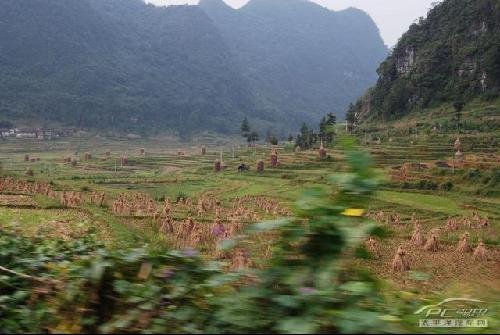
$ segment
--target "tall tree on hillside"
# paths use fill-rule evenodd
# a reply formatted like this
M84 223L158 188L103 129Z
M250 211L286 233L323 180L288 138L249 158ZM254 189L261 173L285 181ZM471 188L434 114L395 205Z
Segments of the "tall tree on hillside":
M247 117L245 117L242 122L241 126L240 127L241 133L243 137L248 137L248 135L251 131L251 128Z
M323 117L322 119L319 126L319 133L320 139L321 139L327 144L329 144L333 142L335 134L334 126L336 125L336 116L331 113L330 113Z
M349 108L346 115L347 129L348 131L352 131L355 128L356 124L356 106L352 103L350 103Z
M247 138L247 142L249 143L253 143L258 141L259 139L259 135L256 131L252 131L248 134Z
M453 105L455 112L455 114L453 120L455 123L456 128L460 133L460 126L462 115L463 108L465 107L465 102L460 100L456 101L455 101Z
M303 149L307 149L311 148L314 144L318 142L319 135L313 129L309 129L309 128L306 123L303 123L300 130L300 134L297 135L296 141L295 145Z
M276 135L274 135L273 131L270 129L268 129L266 133L266 142L272 145L278 145L278 139Z

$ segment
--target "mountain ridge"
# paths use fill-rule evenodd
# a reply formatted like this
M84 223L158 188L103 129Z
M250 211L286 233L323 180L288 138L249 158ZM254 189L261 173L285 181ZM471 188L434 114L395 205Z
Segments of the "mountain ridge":
M348 117L351 122L358 123L364 120L394 120L416 111L438 105L442 103L467 102L477 98L492 99L500 95L500 0L445 0L434 7L425 18L414 24L410 28L401 38L389 57L381 64L378 70L379 78L377 84L372 88L349 109Z
M173 129L189 133L207 130L226 133L236 133L240 122L246 116L263 132L271 128L274 132L283 134L297 127L303 122L314 123L326 112L334 110L340 115L348 101L361 94L375 79L375 59L365 62L363 54L378 53L378 58L387 51L373 22L367 15L353 10L339 14L307 1L274 1L270 3L254 0L236 11L221 1L202 1L200 6L179 6L157 7L138 0L4 0L0 19L0 118L30 124L57 124L82 127L112 128L149 132L153 129ZM241 20L242 25L231 33L226 29ZM274 12L264 14L263 7L276 7ZM223 16L215 20L215 12ZM256 26L254 34L248 30Z
M260 97L260 108L264 110L266 105L283 105L285 110L294 110L293 115L297 115L295 125L307 120L306 115L313 115L317 122L325 113L332 112L340 119L344 117L343 113L350 102L360 96L369 85L376 80L376 74L374 70L387 54L388 51L373 20L363 11L352 8L336 12L309 1L299 0L286 1L280 0L267 1L251 0L241 8L233 9L220 0L201 0L200 5L214 21L239 62L246 69L243 74L253 85L256 95Z

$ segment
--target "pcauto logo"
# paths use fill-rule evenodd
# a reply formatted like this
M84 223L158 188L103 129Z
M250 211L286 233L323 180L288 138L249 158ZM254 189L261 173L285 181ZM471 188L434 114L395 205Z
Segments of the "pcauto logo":
M428 305L421 308L413 314L420 315L419 326L426 328L484 328L488 327L488 322L487 315L489 311L485 302L480 300L467 298L448 298L435 305Z

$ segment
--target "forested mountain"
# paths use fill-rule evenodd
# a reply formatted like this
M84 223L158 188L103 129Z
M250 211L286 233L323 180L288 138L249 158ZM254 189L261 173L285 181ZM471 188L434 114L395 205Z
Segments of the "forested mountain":
M427 17L412 25L408 32L404 34L390 55L378 68L379 78L377 84L349 110L348 119L355 122L366 120L387 120L396 119L411 112L443 103L466 102L476 98L491 99L499 96L500 86L500 0L445 0L434 7L429 13Z
M203 128L226 132L243 117L242 113L253 108L251 95L232 63L230 54L210 19L197 6L178 6L163 8L148 6L138 0L3 0L0 15L0 98L2 117L30 117L77 126L131 128L156 126L189 130Z
M38 124L55 124L76 126L141 130L148 132L153 128L174 129L184 133L206 130L229 133L238 131L239 124L245 115L260 128L268 128L277 123L276 130L283 132L303 122L316 122L326 112L338 112L372 83L376 62L381 59L386 51L376 27L367 15L357 10L333 12L306 1L294 0L253 0L238 12L220 2L203 2L201 6L181 6L159 7L147 5L141 0L1 0L0 21L0 120Z
M309 1L301 0L252 0L246 5L236 10L225 4L223 0L200 0L200 6L214 21L234 55L245 78L251 85L255 96L259 117L273 117L277 115L282 119L291 120L295 126L305 121L317 123L324 114L332 112L342 119L349 103L361 95L376 79L375 69L387 55L388 51L381 38L377 27L370 17L362 11L355 9L334 12Z

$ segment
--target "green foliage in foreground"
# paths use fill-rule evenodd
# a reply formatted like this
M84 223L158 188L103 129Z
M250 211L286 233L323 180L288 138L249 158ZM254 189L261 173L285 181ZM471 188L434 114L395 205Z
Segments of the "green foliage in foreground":
M296 218L261 223L249 229L248 234L254 234L279 228L280 235L273 250L273 256L266 269L249 272L222 272L216 264L203 261L194 250L162 254L148 251L147 247L131 250L107 250L94 242L92 235L85 240L70 242L26 239L17 236L16 232L4 227L0 228L0 264L4 267L0 272L0 332L117 332L178 333L217 332L288 333L339 332L346 333L388 330L383 313L383 299L378 293L378 283L365 273L346 266L346 262L353 258L357 247L373 226L359 216L376 184L367 156L348 147L345 154L351 166L351 172L329 178L334 187L317 188L305 192L297 203Z

